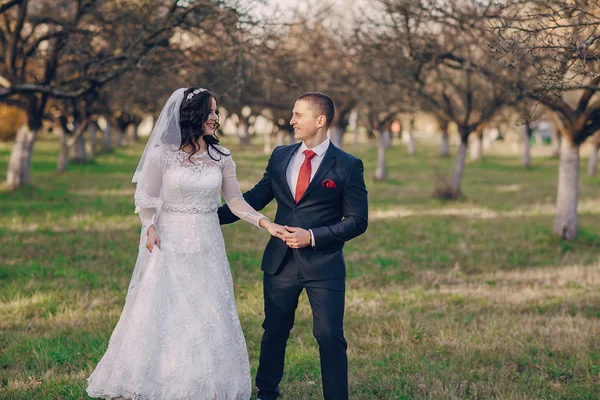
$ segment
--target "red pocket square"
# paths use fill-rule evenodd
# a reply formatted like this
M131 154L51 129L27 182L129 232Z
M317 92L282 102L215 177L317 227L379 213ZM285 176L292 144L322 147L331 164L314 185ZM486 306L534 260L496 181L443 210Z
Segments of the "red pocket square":
M329 179L327 179L322 182L322 187L331 188L336 188L336 184L333 180Z

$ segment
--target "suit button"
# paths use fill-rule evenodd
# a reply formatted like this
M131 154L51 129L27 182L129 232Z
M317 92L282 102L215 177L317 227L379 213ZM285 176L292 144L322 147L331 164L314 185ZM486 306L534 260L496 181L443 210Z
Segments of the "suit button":
M297 209L293 209L293 212L296 213L297 213Z

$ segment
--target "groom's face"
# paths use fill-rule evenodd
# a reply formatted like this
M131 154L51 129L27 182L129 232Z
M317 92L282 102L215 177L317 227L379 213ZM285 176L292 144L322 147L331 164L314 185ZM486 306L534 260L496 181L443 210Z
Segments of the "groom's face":
M303 141L316 136L321 123L321 118L315 112L308 101L302 100L298 100L295 104L293 110L293 115L290 124L294 129L294 133L295 139Z

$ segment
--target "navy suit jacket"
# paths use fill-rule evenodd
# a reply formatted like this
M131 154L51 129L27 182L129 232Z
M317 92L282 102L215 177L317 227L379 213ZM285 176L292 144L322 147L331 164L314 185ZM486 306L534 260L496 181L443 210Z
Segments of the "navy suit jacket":
M250 190L244 194L245 200L255 209L260 211L275 198L278 206L274 223L313 230L316 246L297 249L291 249L279 238L271 237L266 247L262 261L261 269L268 274L276 274L289 251L296 252L300 272L305 279L326 280L346 277L346 269L342 250L345 242L365 233L368 223L368 196L364 180L364 166L361 160L331 144L328 148L321 163L303 196L296 205L286 179L286 171L293 155L301 143L276 147L272 153L262 179ZM221 224L228 224L239 220L225 204L219 208L218 213ZM327 180L333 181L335 185L323 183Z

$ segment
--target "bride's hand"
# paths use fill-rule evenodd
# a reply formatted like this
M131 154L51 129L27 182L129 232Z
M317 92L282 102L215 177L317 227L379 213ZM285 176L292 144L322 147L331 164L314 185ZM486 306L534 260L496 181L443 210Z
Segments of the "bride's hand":
M269 223L271 224L267 227L267 231L273 236L275 236L285 241L284 235L287 233L285 227L275 223Z
M148 237L146 245L146 248L151 252L153 251L154 247L154 246L158 246L159 250L160 248L160 238L157 233L155 228L153 224L152 226L149 227L148 232Z

